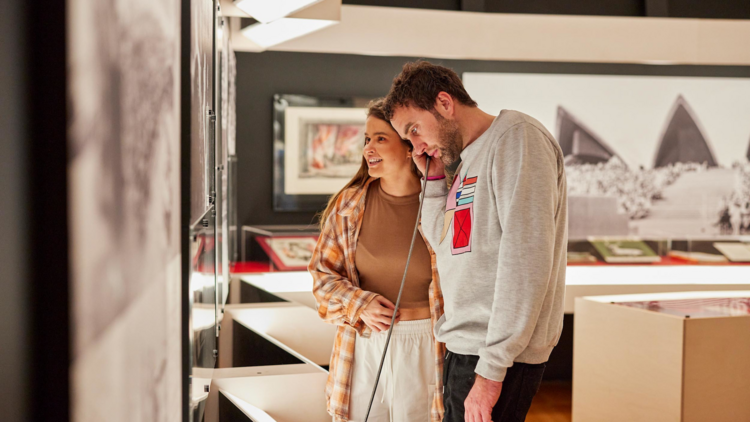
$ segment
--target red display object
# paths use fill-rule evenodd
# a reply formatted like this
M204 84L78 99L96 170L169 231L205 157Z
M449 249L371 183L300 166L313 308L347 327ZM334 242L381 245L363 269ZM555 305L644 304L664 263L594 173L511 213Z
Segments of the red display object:
M271 259L275 268L280 271L302 271L306 270L312 255L318 236L279 236L273 237L261 236L257 236L256 240Z
M238 262L230 264L230 271L233 273L256 273L269 272L271 271L271 267L270 263L264 262L260 262L251 261L247 262Z

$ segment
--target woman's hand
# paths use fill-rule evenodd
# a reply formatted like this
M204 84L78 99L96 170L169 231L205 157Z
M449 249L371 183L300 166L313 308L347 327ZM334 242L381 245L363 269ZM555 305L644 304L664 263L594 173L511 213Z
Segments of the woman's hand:
M393 315L393 310L395 309L395 305L383 296L379 295L372 300L361 314L361 318L369 328L376 332L386 331L389 329ZM395 322L398 322L400 315L400 311L397 315Z

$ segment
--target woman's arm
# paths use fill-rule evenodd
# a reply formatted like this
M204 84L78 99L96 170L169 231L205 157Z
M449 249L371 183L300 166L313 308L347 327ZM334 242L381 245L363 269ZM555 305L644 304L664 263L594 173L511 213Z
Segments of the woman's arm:
M319 316L326 322L339 325L345 324L354 327L360 334L365 326L361 318L362 313L377 295L354 286L351 281L346 266L344 251L346 247L347 238L344 229L347 223L344 217L339 215L335 208L331 213L322 230L308 269L313 279L313 294L316 300Z

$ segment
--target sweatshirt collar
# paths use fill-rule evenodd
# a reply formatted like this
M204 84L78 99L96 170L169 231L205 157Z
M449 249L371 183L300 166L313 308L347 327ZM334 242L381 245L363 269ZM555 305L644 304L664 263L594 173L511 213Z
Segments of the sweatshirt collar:
M460 155L462 162L474 156L474 151L478 151L480 149L479 145L481 145L490 135L494 128L498 123L503 111L501 111L495 118L492 123L485 132L484 132L474 141L462 151Z

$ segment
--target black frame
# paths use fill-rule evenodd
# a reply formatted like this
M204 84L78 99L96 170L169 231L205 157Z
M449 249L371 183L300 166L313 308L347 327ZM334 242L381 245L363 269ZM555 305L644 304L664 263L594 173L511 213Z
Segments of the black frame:
M355 97L318 97L299 95L275 94L273 104L273 207L274 211L290 211L317 212L324 208L331 195L318 195L286 194L284 190L285 142L285 111L288 106L303 107L336 107L347 108L364 107L369 100Z

